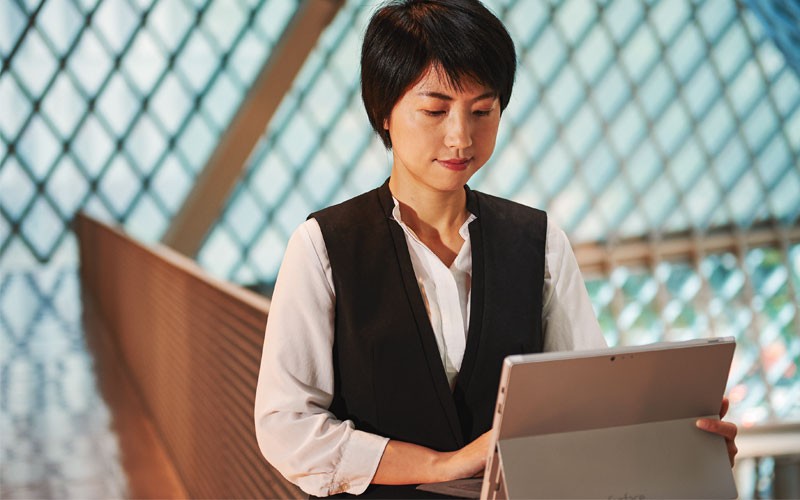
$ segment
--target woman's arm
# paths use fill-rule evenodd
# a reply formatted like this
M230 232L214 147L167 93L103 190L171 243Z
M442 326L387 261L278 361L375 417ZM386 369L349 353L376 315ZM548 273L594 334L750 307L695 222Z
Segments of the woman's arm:
M588 295L585 284L576 259L566 235L548 215L546 239L542 321L545 338L544 348L545 352L603 348L607 346Z
M262 454L277 470L307 493L322 496L343 492L357 494L363 492L371 481L389 439L357 430L351 421L341 421L328 411L333 395L333 365L332 360L334 295L331 283L329 262L318 224L312 220L301 225L290 239L279 274L269 313L255 403L255 431Z

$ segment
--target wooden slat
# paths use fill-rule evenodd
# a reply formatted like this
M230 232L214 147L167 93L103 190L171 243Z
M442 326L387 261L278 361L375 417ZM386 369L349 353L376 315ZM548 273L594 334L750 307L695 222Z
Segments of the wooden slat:
M254 293L208 276L192 261L163 246L148 247L134 241L117 230L80 215L76 227L80 243L82 286L94 303L123 359L190 497L218 498L289 497L303 498L304 494L268 465L258 450L254 432L253 407L269 301Z

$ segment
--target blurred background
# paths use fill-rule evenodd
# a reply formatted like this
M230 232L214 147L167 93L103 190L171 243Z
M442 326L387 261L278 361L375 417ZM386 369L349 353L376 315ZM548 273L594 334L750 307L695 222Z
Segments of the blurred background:
M312 0L1 0L0 5L0 495L4 497L104 497L125 495L117 448L84 339L77 242L70 222L79 211L120 227L143 243L163 242L194 258L209 274L269 295L290 233L311 212L378 186L389 175L390 157L371 131L360 100L358 60L363 29L377 2ZM487 0L487 5L505 22L517 46L519 66L513 97L504 115L494 156L470 184L473 188L547 210L572 240L605 336L612 346L717 336L735 336L738 346L729 379L730 419L749 429L800 423L800 233L800 4L793 0L625 0L591 1ZM771 497L777 458L743 458L737 475L741 497ZM322 7L333 13L318 32L308 35L290 28ZM214 169L228 172L228 187L211 189ZM274 109L261 112L265 94L275 101ZM280 73L286 64L297 66L297 72ZM67 458L83 466L62 468ZM186 238L189 222L200 228Z

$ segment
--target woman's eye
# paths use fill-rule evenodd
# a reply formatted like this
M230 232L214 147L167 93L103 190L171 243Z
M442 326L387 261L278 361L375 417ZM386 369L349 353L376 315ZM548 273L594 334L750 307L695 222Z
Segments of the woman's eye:
M441 116L445 114L445 111L441 110L424 110L424 113L429 116Z
M490 109L488 110L477 110L473 112L476 116L488 116L491 112L492 110Z

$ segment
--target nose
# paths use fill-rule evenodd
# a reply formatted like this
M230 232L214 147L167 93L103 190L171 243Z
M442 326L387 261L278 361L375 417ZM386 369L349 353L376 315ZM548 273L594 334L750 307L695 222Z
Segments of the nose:
M455 149L465 149L472 145L472 125L470 119L471 117L461 112L454 112L449 115L446 124L445 144L448 148Z

